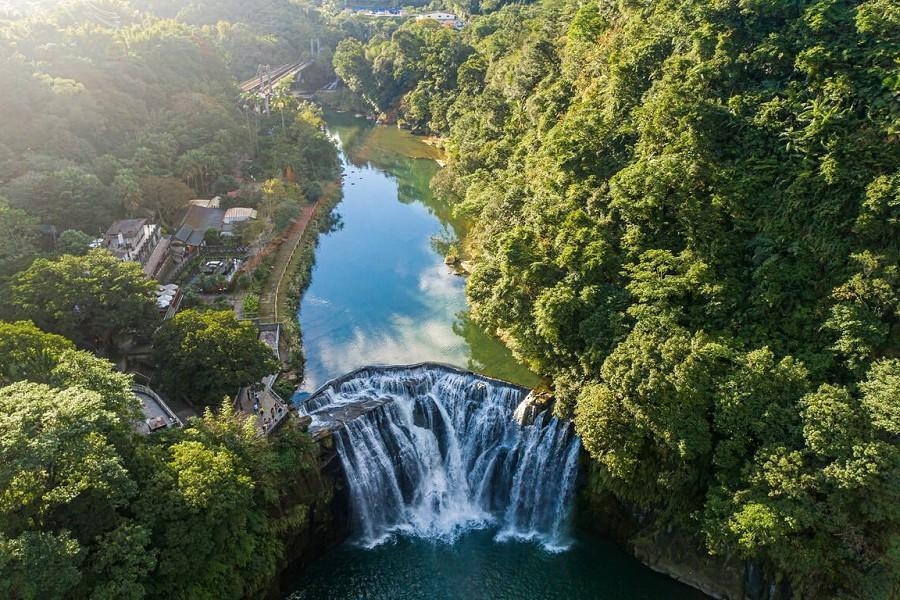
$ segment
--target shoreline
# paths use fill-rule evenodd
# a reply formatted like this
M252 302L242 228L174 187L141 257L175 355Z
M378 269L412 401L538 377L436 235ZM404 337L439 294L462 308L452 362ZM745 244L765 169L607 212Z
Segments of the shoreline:
M273 317L275 321L281 324L287 358L285 367L277 380L289 382L295 390L303 378L303 368L305 364L302 341L302 330L296 315L302 296L310 282L312 269L315 263L315 250L321 230L321 223L343 199L341 176L329 182L312 208L303 226L299 231L290 253L275 284L272 294Z

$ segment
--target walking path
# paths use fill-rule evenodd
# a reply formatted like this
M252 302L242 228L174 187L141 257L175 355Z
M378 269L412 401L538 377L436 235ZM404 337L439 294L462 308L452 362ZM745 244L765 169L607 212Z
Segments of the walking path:
M305 206L301 214L294 222L290 228L284 235L278 248L271 272L277 275L268 279L260 295L260 303L259 316L262 321L277 321L277 297L282 281L287 275L286 270L309 222L315 213L322 198L313 204Z

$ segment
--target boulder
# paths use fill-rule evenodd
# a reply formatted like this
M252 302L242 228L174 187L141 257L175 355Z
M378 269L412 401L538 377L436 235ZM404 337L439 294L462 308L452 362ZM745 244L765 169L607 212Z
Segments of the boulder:
M519 404L514 411L513 416L514 420L521 426L529 426L533 424L535 418L539 413L552 407L553 398L549 393L532 390Z
M301 431L307 431L309 427L312 422L312 417L307 415L303 415L298 417L298 426Z

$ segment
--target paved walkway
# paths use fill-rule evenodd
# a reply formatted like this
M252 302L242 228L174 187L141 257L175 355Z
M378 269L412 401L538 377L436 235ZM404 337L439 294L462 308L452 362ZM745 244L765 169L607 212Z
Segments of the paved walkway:
M272 381L265 381L263 389L253 390L249 388L241 389L237 403L238 408L246 414L255 417L255 423L259 431L264 434L270 434L283 419L287 418L289 411L289 406L269 387Z

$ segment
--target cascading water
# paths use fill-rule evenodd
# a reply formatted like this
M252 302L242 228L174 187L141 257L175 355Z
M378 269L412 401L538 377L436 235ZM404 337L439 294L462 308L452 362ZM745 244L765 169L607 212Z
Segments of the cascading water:
M576 476L580 444L571 424L541 412L531 425L520 426L511 415L528 390L438 365L416 367L364 369L334 382L307 400L301 409L313 417L312 430L333 430L335 445L348 481L355 527L364 545L376 545L395 532L451 541L467 529L495 525L500 539L513 538L537 540L550 550L567 547L565 524Z

